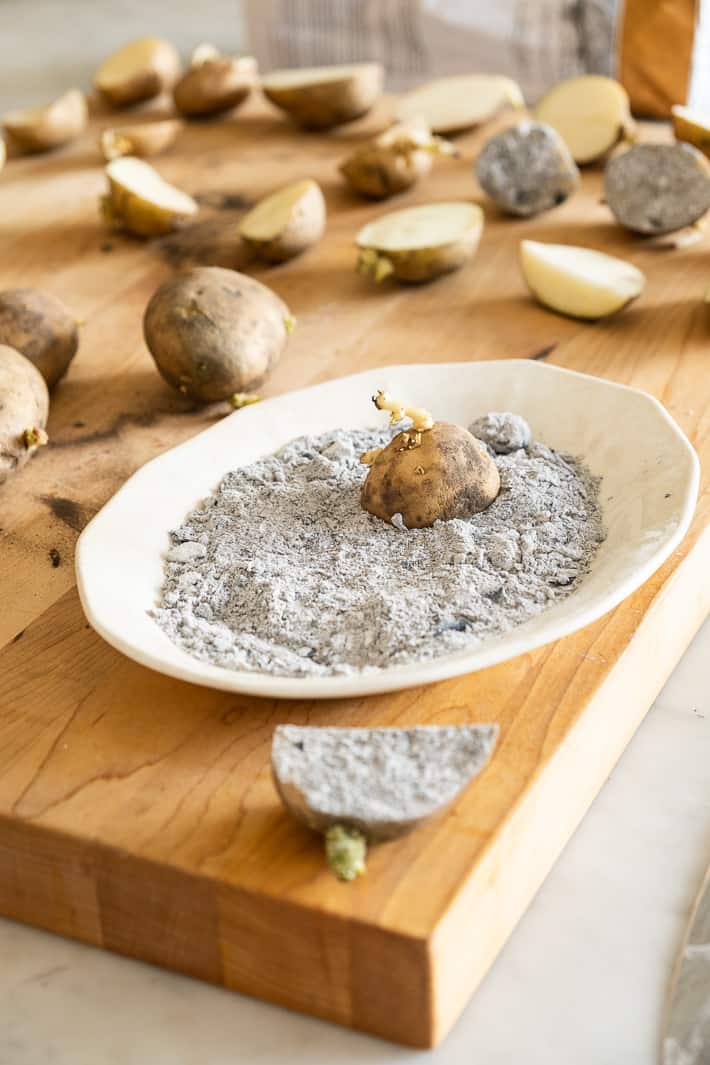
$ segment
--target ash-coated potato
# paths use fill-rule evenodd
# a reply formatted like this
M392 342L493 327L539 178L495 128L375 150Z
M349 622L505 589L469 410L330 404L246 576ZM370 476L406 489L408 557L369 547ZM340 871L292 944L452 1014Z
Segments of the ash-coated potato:
M40 442L46 442L45 428L49 409L49 394L44 378L32 363L12 347L0 344L0 485L4 484L12 474L22 467L35 452Z
M388 213L363 227L356 236L356 244L359 250L357 270L378 282L391 275L399 281L414 283L426 282L459 268L475 254L483 229L484 215L479 205L464 202L453 201L419 206Z
M166 182L150 164L131 155L114 159L106 165L105 172L108 183L108 193L100 201L100 208L105 221L110 225L142 237L160 236L169 233L197 212L199 206L190 196Z
M50 150L71 142L79 136L86 127L88 120L88 110L85 95L78 89L71 89L45 106L30 109L13 111L4 116L3 123L6 134L11 142L21 153L37 153Z
M20 288L0 292L0 345L6 345L20 352L39 370L50 390L66 372L78 349L79 339L77 320L58 298L40 290L29 288Z
M326 220L326 205L320 186L312 179L304 179L277 191L259 202L243 219L240 226L240 234L247 246L265 261L274 263L287 261L314 245L323 236Z
M159 371L171 387L202 404L229 399L234 393L247 392L259 386L279 361L293 325L289 309L275 293L259 282L235 271L218 267L202 267L181 273L163 284L151 298L144 316L144 337Z
M264 95L276 106L285 112L298 124L305 128L324 130L353 120L367 113L381 95L384 75L382 66L377 63L360 63L343 66L331 66L274 71L262 77L261 86Z
M485 144L475 164L475 172L479 183L488 196L504 211L520 217L530 217L559 205L565 201L579 184L579 171L563 139L553 128L542 123L524 121L495 135Z
M407 433L400 433L376 455L361 491L361 504L365 510L387 522L399 513L407 529L428 527L438 520L468 517L487 508L500 492L500 481L498 470L485 445L464 428L451 423L435 422L432 428L421 433L421 443L419 447L407 448Z
M182 121L175 119L168 119L135 124L118 126L104 129L99 137L99 144L103 157L107 161L124 156L150 157L162 153L174 143L184 126Z
M414 119L409 122L397 123L374 138L360 145L338 167L348 183L355 191L374 199L384 199L407 190L431 171L434 154L453 154L452 146L441 138L434 136L423 121Z
M187 117L202 117L226 112L235 108L245 101L257 82L257 62L252 56L233 57L221 54L209 46L200 46L193 55L191 65L172 90L176 109Z
M646 235L661 235L691 225L703 216L710 207L710 163L699 150L686 143L668 144L643 144L635 145L611 159L606 166L604 178L604 194L606 202L619 223L632 231Z
M155 97L173 86L181 73L181 62L179 54L173 45L164 39L148 36L131 41L107 57L96 72L94 80L95 87L103 99L115 108L127 107Z

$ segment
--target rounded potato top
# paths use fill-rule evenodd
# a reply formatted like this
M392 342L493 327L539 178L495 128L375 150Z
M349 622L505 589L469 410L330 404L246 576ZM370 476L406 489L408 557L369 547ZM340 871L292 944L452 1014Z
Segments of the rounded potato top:
M204 115L230 110L245 100L256 83L256 62L249 57L236 58L218 55L194 66L187 71L174 87L173 94L176 107L185 115Z
M21 353L38 369L51 388L63 375L77 350L79 341L76 319L58 298L48 293L32 288L19 288L0 292L0 344L7 344Z
M179 54L173 45L162 38L148 36L131 41L107 57L96 72L94 83L97 90L114 106L128 105L152 98L173 85L180 73L181 63Z
M36 449L27 445L23 437L26 430L43 429L46 424L49 408L49 398L47 386L42 376L30 361L10 346L0 344L0 486L29 459Z

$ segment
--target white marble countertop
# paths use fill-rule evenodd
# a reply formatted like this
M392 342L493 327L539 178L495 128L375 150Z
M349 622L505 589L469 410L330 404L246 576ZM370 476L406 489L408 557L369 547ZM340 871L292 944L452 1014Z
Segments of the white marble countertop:
M6 921L0 921L0 1065L257 1065L390 1065L426 1060L434 1065L571 1065L656 1065L661 1016L671 968L690 908L710 853L710 621L695 640L448 1040L427 1056L383 1042Z

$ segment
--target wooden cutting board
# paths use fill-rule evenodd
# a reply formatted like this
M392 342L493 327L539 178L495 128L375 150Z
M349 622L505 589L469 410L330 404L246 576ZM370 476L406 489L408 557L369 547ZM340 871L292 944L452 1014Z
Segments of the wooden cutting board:
M563 207L528 222L502 218L487 204L487 227L476 260L458 273L423 288L373 287L355 274L352 242L356 229L384 208L357 200L341 187L335 161L385 114L331 136L299 133L267 108L253 104L229 122L194 124L157 167L204 203L204 222L162 245L141 243L103 230L96 211L103 183L94 132L71 149L45 157L10 161L0 177L0 287L37 284L58 295L84 320L80 353L51 400L50 443L0 495L0 912L11 917L407 1044L429 1047L446 1035L583 815L710 607L710 549L707 465L710 452L710 321L702 297L710 278L707 242L676 251L655 248L619 230L600 201L601 173L587 170L581 191ZM139 464L207 426L223 411L194 409L163 385L143 345L140 320L148 297L177 264L198 260L238 266L223 236L242 208L278 184L307 175L322 181L330 212L327 237L299 261L256 273L288 302L299 323L284 360L264 390L268 395L388 362L514 358L540 359L647 389L660 398L689 434L707 467L693 531L663 568L615 612L565 640L487 671L395 695L326 703L260 701L194 687L149 671L122 657L91 631L79 606L72 563L75 538L89 519ZM498 721L501 739L490 767L448 814L406 838L372 849L367 877L342 885L324 867L320 841L289 819L278 802L269 771L271 730L280 723L388 725ZM517 266L518 242L523 236L585 244L627 257L648 273L647 292L634 306L607 323L586 324L550 314L528 299ZM482 135L461 138L462 159L440 161L433 177L396 204L479 195L470 172Z

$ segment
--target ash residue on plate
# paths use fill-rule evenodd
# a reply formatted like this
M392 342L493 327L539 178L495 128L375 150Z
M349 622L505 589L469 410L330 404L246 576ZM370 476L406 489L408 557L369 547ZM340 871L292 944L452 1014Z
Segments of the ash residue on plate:
M489 509L471 518L438 523L427 529L401 530L366 513L359 504L359 490L368 470L358 462L360 453L388 442L391 431L336 431L292 441L277 454L226 475L216 490L171 534L162 597L153 615L168 636L196 658L228 668L289 676L344 675L421 661L475 646L522 623L570 594L587 572L603 535L598 482L580 462L538 443L496 457L503 488Z

